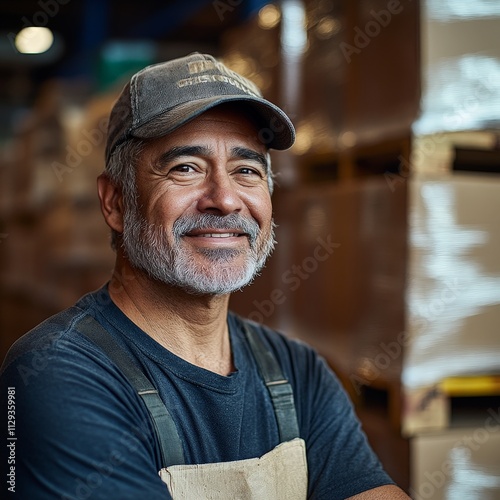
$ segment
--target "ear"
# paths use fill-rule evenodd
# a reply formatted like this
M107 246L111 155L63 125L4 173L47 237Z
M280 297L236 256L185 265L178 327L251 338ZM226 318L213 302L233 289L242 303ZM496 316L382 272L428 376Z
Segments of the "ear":
M98 195L100 200L101 210L105 220L108 226L119 233L123 233L123 198L121 190L118 186L116 186L106 174L101 174L97 180Z

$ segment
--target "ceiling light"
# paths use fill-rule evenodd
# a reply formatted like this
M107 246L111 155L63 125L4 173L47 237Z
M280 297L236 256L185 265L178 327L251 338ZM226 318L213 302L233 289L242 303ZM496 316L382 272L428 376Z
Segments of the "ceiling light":
M40 54L49 50L53 43L54 37L50 29L43 27L27 27L21 30L17 35L15 39L15 44L16 48L20 53L29 54Z
M266 29L271 29L275 27L279 23L281 16L280 10L277 6L272 4L268 4L262 8L259 12L258 19L258 23L261 28Z

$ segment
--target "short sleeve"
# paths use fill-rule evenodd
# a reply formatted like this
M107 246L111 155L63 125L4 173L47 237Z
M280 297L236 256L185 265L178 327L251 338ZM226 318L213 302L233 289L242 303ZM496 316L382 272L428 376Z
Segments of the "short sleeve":
M118 498L122 500L133 499L164 500L170 496L156 469L155 451L151 426L146 412L133 390L99 350L82 342L68 341L61 338L47 348L25 352L16 357L11 356L1 375L1 414L7 415L7 405L15 408L15 422L12 451L15 492L19 498L41 499L105 499Z
M312 500L341 500L377 487L394 483L384 470L378 458L371 448L356 416L352 404L337 377L322 358L309 346L302 342L288 339L280 334L264 329L266 340L279 360L293 387L300 433L306 444L309 480L308 491L308 498Z
M344 499L359 493L387 484L394 484L383 468L378 458L371 449L350 401L338 380L320 358L318 370L319 379L312 403L313 410L309 415L309 434L306 440L308 457L311 470L310 498L327 500Z

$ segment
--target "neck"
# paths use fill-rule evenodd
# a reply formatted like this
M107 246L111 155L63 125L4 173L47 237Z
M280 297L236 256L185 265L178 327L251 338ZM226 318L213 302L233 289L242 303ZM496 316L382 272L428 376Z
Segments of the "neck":
M118 259L115 271L109 285L109 292L113 301L128 318L164 347L190 363L226 376L234 370L231 352L227 322L229 295L218 296L210 295L196 295L190 294L181 289L153 280L143 273L131 267L125 262Z

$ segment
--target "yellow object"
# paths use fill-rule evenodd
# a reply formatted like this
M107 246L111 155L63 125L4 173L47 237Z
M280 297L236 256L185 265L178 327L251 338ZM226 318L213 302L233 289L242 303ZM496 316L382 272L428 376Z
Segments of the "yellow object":
M487 396L500 394L500 375L482 375L484 376L461 377L452 377L444 379L440 382L439 387L443 393L451 397L470 396Z

